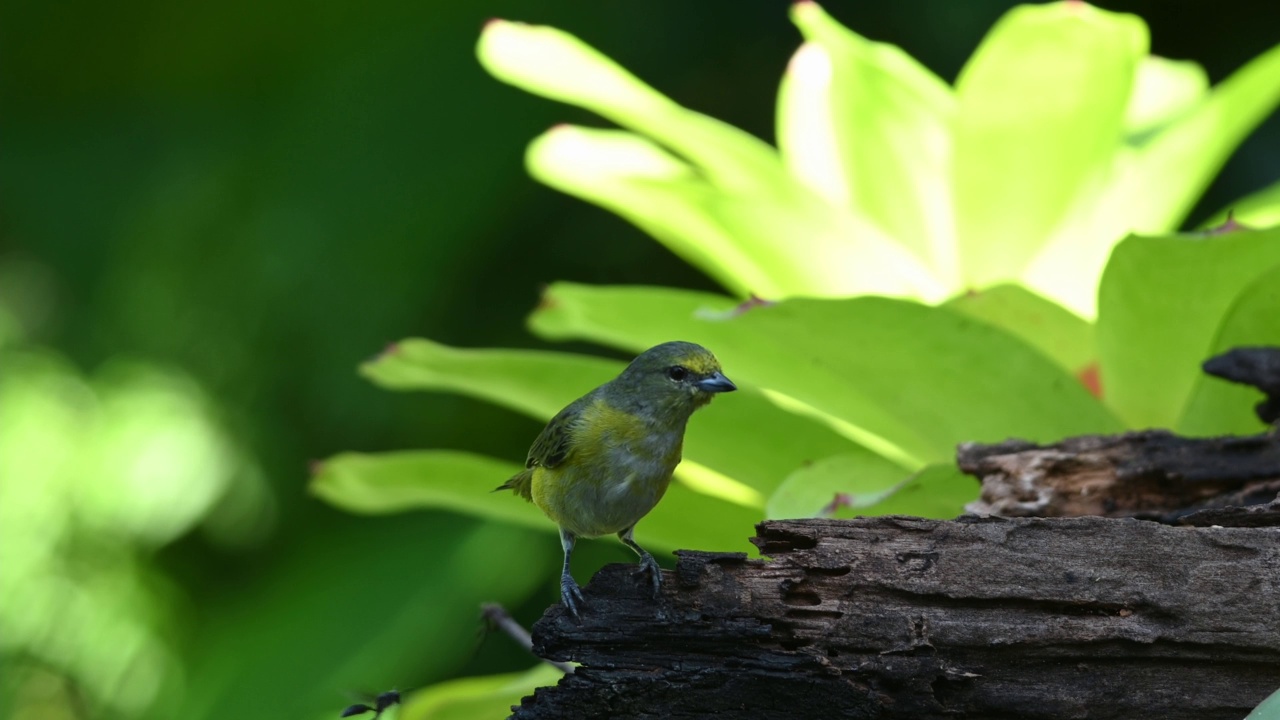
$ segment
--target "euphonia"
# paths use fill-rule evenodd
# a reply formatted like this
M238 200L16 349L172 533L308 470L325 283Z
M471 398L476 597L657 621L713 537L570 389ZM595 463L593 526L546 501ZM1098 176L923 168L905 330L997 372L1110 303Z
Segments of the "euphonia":
M570 558L577 538L614 534L640 557L640 572L650 574L655 599L661 587L661 573L656 560L633 540L634 527L661 499L681 458L685 428L692 413L710 402L715 394L737 389L723 373L714 354L694 342L672 341L655 346L636 357L620 375L568 405L549 422L531 446L524 469L495 490L512 490L541 509L559 528L564 555L561 583L562 602L576 618L583 600L581 590L570 574Z

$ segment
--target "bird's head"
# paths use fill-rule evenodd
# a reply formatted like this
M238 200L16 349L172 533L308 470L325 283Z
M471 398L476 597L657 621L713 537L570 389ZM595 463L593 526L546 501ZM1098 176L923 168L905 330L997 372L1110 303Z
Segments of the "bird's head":
M638 356L612 384L631 400L626 404L647 406L655 410L687 414L711 401L715 394L736 390L736 386L722 372L720 363L710 351L695 343L680 341L672 341L652 347Z

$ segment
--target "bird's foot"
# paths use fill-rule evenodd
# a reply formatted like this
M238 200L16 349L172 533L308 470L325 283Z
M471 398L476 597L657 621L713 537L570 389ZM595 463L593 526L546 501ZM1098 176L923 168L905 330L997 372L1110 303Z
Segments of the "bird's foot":
M585 603L580 587L569 574L563 574L561 581L561 591L562 603L569 611L574 618L580 618L580 606Z
M639 563L640 567L633 575L640 576L648 573L651 579L653 595L655 600L660 596L661 584L661 569L653 556L646 552L641 557Z

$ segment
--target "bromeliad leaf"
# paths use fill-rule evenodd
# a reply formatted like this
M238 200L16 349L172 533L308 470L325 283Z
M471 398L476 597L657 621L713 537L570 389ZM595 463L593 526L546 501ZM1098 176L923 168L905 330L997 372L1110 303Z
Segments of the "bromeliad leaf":
M398 720L473 720L479 718L498 718L508 716L513 706L519 705L522 698L532 694L536 688L553 685L564 675L553 666L543 663L523 672L455 679L433 685L413 693L406 698Z
M625 363L583 355L543 351L452 348L422 339L407 339L361 367L362 374L387 389L451 391L488 401L545 421L578 396L618 375ZM762 508L764 500L792 470L809 460L862 449L857 444L819 422L782 410L751 387L744 387L729 401L716 402L699 412L698 422L690 424L686 435L685 458L678 476L687 481L700 479L696 472L690 477L691 464L703 466L749 491L746 504ZM698 489L717 494L705 484L721 481L712 476Z
M963 513L965 504L977 498L980 488L977 481L963 473L951 462L930 465L897 486L894 491L879 502L865 507L844 506L837 510L834 516L838 518L860 516L905 515L938 519L951 519Z
M1118 148L1136 68L1147 47L1147 29L1138 17L1107 12L1082 3L1017 6L1003 17L989 33L956 80L957 105L954 128L953 188L957 236L965 281L975 287L1018 278L1082 193L1092 192L1107 176Z
M1063 369L1076 376L1098 359L1093 325L1066 309L1018 285L1005 284L959 296L946 303L945 307L997 326L1020 338L1053 360Z
M1106 402L1133 427L1172 427L1177 423L1200 372L1200 364L1213 353L1215 333L1234 302L1249 285L1280 262L1280 228L1267 231L1243 231L1214 236L1186 235L1152 237L1130 236L1116 247L1099 289L1098 347Z
M417 509L442 509L555 533L557 527L531 504L509 495L492 493L493 488L519 470L520 466L465 452L428 450L375 454L343 453L320 463L311 483L311 491L327 502L355 513L385 513ZM673 483L657 509L636 526L637 541L670 549L690 547L745 549L748 543L743 530L761 519L761 513L692 490L679 483Z
M1178 432L1188 435L1214 435L1228 432L1243 435L1255 434L1263 427L1252 407L1263 398L1256 389L1228 382L1202 373L1196 377L1190 395L1176 427ZM1280 262L1270 269L1260 274L1237 296L1217 329L1206 357L1216 355L1236 347L1265 346L1280 347Z
M857 298L846 300L791 300L738 312L731 301L716 295L658 288L593 287L563 283L553 285L529 323L534 332L549 339L584 339L636 351L676 335L714 348L726 367L734 367L735 378L782 395L811 408L838 429L853 427L861 444L909 467L950 459L958 441L1000 441L1011 435L1046 440L1077 434L1119 430L1120 424L1079 383L1030 346L997 328L948 310L882 298Z
M884 499L894 491L909 474L904 467L867 451L824 458L801 467L788 476L769 499L766 508L766 518L771 519L804 518L817 516L836 505L857 508L872 506Z
M1200 226L1200 230L1211 230L1219 227L1226 223L1229 217L1239 224L1256 229L1264 229L1280 226L1280 181L1271 185L1232 204L1212 216Z
M792 58L778 95L778 146L789 169L804 184L836 206L848 208L872 221L924 262L952 293L960 289L947 172L954 98L948 85L896 46L869 41L836 22L815 2L800 2L792 5L791 16L807 41Z

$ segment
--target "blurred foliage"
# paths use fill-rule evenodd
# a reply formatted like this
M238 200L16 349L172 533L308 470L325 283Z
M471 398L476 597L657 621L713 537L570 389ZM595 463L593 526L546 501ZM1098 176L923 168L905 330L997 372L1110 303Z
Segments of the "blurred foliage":
M1280 231L1232 230L1210 236L1149 235L1175 229L1229 153L1280 101L1280 45L1211 90L1199 65L1149 56L1146 25L1139 19L1072 2L1014 8L995 25L951 88L896 47L868 41L840 25L813 2L800 2L791 11L806 41L792 59L779 94L778 148L668 99L580 40L554 28L491 20L482 34L477 55L491 74L517 87L596 112L627 130L558 126L532 142L525 159L534 178L618 213L724 284L734 297L664 288L552 284L528 324L544 340L584 340L636 353L670 339L688 339L714 349L743 392L704 411L692 425L674 490L636 532L657 547L738 547L743 526L762 517L895 513L954 517L977 491L950 463L957 443L1021 437L1035 442L1133 427L1190 425L1207 432L1248 431L1247 408L1223 383L1198 384L1199 364L1227 338L1246 344L1280 344ZM546 421L574 398L618 373L622 364L553 353L458 350L415 338L392 346L363 373L387 389L451 391L487 400ZM425 506L537 526L537 510L488 496L485 478L506 477L485 458L432 450L333 458L315 476L315 491L342 508L384 512ZM1193 389L1208 394L1186 413Z
M399 717L489 717L555 675L500 638L482 641L477 602L505 601L526 625L554 600L558 543L527 505L408 483L390 498L364 482L381 452L430 445L466 452L400 451L406 464L449 462L486 491L523 453L544 412L617 370L618 361L562 353L465 350L473 375L428 368L447 360L447 346L403 342L363 367L377 384L455 392L395 396L370 390L349 368L399 336L424 334L454 345L536 345L517 322L541 281L715 289L703 272L739 297L710 296L708 324L762 323L751 315L715 318L751 291L779 301L772 277L841 286L828 261L809 265L761 240L778 225L833 258L851 257L822 222L851 223L871 250L852 268L873 290L946 301L949 312L1013 334L1018 354L1074 374L1099 353L1090 316L1043 276L982 277L1004 260L948 258L944 204L953 200L925 161L936 148L893 145L909 133L936 133L920 104L883 81L910 71L926 99L955 92L897 49L852 36L808 5L794 10L806 41L783 84L780 153L761 143L776 123L768 95L797 43L782 6L541 2L318 4L292 2L57 4L6 2L0 34L0 518L0 716L19 718L331 718L352 701L345 693L411 687ZM680 485L640 528L661 546L741 547L751 519L829 504L836 515L905 511L943 517L963 499L949 467L912 456L933 452L938 438L913 440L907 453L763 385L753 385L696 418ZM679 173L706 204L692 207L660 185L646 190L604 163L537 170L551 184L598 173L580 193L643 225L690 266L634 228L526 181L518 165L524 141L560 119L591 126L594 117L498 88L474 61L474 39L485 18L516 14L579 31L674 98L640 90L661 112L646 122L677 120L702 132L711 154L725 133L768 173L687 176L698 160L647 129L617 144L646 173ZM1265 106L1265 78L1231 73L1274 43L1275 18L1244 1L1200 6L1122 3L1149 20L1160 56L1203 58L1207 72L1187 63L1140 59L1144 80L1125 109L1126 147L1159 133L1170 109L1232 105L1231 124L1209 140L1151 182L1168 186L1167 206L1185 210L1254 118L1230 98L1251 92ZM950 80L1009 0L831 6L845 25L910 49L923 65ZM1191 213L1196 223L1229 200L1273 182L1279 124L1272 117ZM1242 423L1240 389L1193 377L1179 428ZM1225 345L1266 330L1275 275L1258 272L1209 343ZM329 477L379 513L411 505L439 508L370 518L338 512L304 494L307 462L345 448L360 449L317 465L322 493ZM1233 205L1238 220L1258 228L1275 224L1275 185ZM745 194L751 183L781 183L780 204L723 201L715 180ZM606 543L583 544L577 552L583 569L630 555ZM1050 216L1062 198L1039 197L1017 223ZM1071 176L1046 173L1037 183L1084 182L1089 145ZM833 73L827 97L806 83L826 59ZM867 487L840 485L847 462L861 463ZM662 222L723 220L686 237ZM857 112L868 101L913 114L898 119ZM567 136L618 140L618 131L568 127ZM618 358L639 339L620 336L608 342ZM961 74L960 90L1001 69ZM738 235L768 257L738 253ZM751 438L750 447L720 444L723 436ZM842 145L869 132L880 144ZM977 278L983 293L953 293ZM731 118L749 137L709 117ZM732 278L760 269L749 285Z

